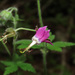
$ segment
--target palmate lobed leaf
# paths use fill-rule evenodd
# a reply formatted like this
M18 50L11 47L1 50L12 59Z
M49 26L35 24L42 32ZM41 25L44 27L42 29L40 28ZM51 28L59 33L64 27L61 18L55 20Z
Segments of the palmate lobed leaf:
M36 72L32 65L28 63L24 63L23 61L15 61L17 62L9 61L2 61L0 62L7 66L5 69L5 71L3 75L7 75L11 73L16 72L18 69L19 66L22 70L26 71L30 71L31 72L36 73Z
M64 47L71 46L75 45L75 43L68 42L58 41L56 42L55 42L52 44L58 47Z
M50 44L47 45L48 49L58 51L62 51L62 47L73 46L75 45L75 43L68 42L58 41L59 42L54 42L53 45L48 45Z
M0 61L0 62L6 66L10 66L16 64L14 62L10 61Z
M18 70L18 66L14 63L16 62L10 61L0 61L0 62L6 66L7 66L5 69L5 71L3 75L7 75L11 73L16 72Z
M18 66L17 65L13 65L8 67L7 68L6 66L5 71L3 75L7 75L11 73L16 72L18 70Z
M28 45L22 44L21 44L17 46L17 49L23 49L27 47L28 47Z
M25 40L19 40L14 43L17 44L24 44L28 45L33 41L31 40L27 40L29 39Z
M22 44L17 47L19 49L23 49L29 46L26 44ZM44 44L39 44L41 45L35 45L30 48L39 49L44 46L42 45Z
M51 50L58 51L62 51L62 47L72 46L75 45L75 43L68 42L58 41L56 42L54 42L53 45L47 44L47 48ZM33 41L29 40L20 40L19 42L18 40L16 44L19 44L17 48L19 49L23 49L27 47L28 47L28 45ZM41 45L35 45L31 47L34 49L41 49L39 48L43 47L43 43L39 44Z
M47 47L49 50L52 50L61 52L63 50L61 49L63 48L52 45L48 44Z
M29 71L35 73L36 73L36 72L32 65L28 63L18 62L17 63L17 64L21 69L25 71Z

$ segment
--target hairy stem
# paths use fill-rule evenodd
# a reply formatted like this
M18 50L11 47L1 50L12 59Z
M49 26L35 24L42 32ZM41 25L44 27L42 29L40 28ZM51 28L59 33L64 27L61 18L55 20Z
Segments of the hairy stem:
M42 52L43 54L43 59L44 71L44 75L47 75L47 68L46 64L47 64L46 60L47 50L47 45L48 44L44 43L44 51Z
M43 24L41 12L40 1L41 0L37 0L37 2L38 12L40 24L41 27L45 26Z
M42 49L43 59L44 71L44 75L47 75L47 71L46 62L46 57L47 53L46 48L46 43L43 45L44 49L43 51ZM41 27L45 26L43 24L41 12L40 1L41 0L37 0L38 13L39 17L40 25Z
M16 49L16 43L15 45L16 40L16 36L14 36L13 41L13 46L14 54ZM15 18L13 18L14 29L16 29L17 22Z
M47 71L46 62L46 54L47 53L43 54L43 59L44 71L44 75L47 75Z

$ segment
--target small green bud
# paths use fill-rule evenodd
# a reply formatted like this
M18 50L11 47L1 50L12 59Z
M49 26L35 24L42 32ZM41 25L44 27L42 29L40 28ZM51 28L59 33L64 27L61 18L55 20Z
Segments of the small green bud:
M8 33L14 32L14 29L12 28L7 28L5 31Z
M16 35L16 31L12 28L8 28L5 30L5 34L6 33L8 38L13 37Z
M7 10L4 10L0 12L1 19L6 21L11 19L12 17L12 13L11 12Z

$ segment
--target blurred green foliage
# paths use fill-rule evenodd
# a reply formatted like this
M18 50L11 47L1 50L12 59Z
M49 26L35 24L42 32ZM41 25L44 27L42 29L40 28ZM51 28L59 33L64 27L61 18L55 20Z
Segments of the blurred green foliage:
M7 66L5 69L4 75L7 75L14 72L18 71L18 68L20 68L25 71L29 71L35 73L35 69L33 68L31 64L27 63L24 63L26 59L25 59L24 55L19 56L18 54L14 54L13 59L13 61L0 61L0 62L6 66Z

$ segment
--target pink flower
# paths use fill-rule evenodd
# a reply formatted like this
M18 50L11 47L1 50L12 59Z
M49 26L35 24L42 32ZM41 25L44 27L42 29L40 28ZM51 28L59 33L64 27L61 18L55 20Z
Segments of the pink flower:
M40 27L37 31L36 29L36 33L32 38L32 42L23 52L21 51L19 52L24 53L25 51L29 51L27 50L33 46L33 45L43 43L41 42L51 43L49 44L53 45L48 39L50 30L46 30L47 26L43 26L45 27Z
M49 44L53 45L48 39L50 30L46 30L47 26L43 26L45 27L40 27L37 31L36 29L36 34L32 37L32 41L36 41L36 44L40 44L42 42L51 43Z

